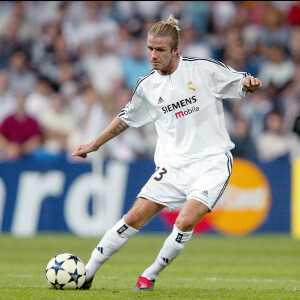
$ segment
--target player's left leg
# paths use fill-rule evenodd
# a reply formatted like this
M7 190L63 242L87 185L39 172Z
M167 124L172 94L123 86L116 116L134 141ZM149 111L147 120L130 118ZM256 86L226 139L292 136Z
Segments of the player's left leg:
M135 288L137 291L153 289L153 283L156 279L160 272L174 260L184 249L187 245L192 236L193 230L197 223L209 212L209 208L202 203L196 200L190 198L186 203L182 209L176 220L174 227L171 233L165 241L162 248L153 264L143 272Z

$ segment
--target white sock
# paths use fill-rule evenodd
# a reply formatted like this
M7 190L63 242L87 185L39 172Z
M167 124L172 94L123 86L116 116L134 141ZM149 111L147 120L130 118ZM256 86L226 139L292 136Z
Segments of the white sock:
M107 231L97 246L93 251L91 257L89 261L86 265L86 279L88 280L95 275L96 271L115 253L121 249L126 243L129 239L131 237L139 231L135 229L126 224L124 220L125 215L123 218L116 223L111 229Z
M141 276L146 278L150 280L155 280L161 271L173 261L184 249L188 243L192 236L193 231L187 232L183 232L177 229L175 224L173 230L165 241L163 246L153 264L145 270Z

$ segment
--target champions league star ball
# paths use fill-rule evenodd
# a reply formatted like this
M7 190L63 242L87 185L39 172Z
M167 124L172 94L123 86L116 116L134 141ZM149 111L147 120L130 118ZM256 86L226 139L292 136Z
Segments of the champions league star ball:
M49 288L60 289L80 289L85 281L86 277L86 272L84 264L77 256L67 253L57 255L50 260L46 268L46 277L49 283Z

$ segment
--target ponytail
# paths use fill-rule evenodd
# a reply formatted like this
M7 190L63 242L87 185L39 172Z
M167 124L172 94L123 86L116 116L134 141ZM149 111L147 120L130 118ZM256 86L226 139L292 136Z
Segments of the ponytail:
M175 19L173 15L170 15L167 21L161 21L157 23L152 27L148 33L148 35L150 35L156 37L165 37L169 36L172 38L171 49L172 50L177 47L178 47L180 36L179 20Z

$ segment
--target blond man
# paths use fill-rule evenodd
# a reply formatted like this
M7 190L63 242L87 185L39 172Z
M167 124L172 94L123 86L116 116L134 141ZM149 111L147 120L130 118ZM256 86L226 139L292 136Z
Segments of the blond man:
M147 40L148 57L153 69L149 74L138 80L131 100L120 113L96 139L89 144L81 145L73 155L85 158L89 152L96 151L104 144L131 126L137 128L151 122L155 122L158 138L154 159L157 169L141 190L134 204L124 217L108 230L92 253L91 257L86 266L87 276L83 289L90 289L96 271L153 217L165 207L171 211L183 205L174 225L173 230L164 243L154 263L142 273L134 289L138 291L153 291L155 280L163 269L170 264L185 248L192 236L194 227L204 216L212 210L224 191L230 178L232 167L232 156L230 151L234 146L226 130L222 102L222 98L242 98L249 92L254 92L262 85L261 81L244 72L238 72L216 60L180 56L178 48L180 33L177 20L170 16L166 22L162 21L155 24L148 33Z

